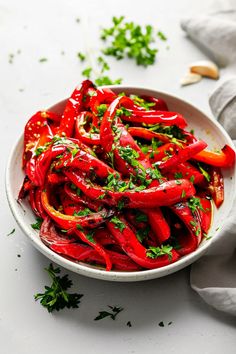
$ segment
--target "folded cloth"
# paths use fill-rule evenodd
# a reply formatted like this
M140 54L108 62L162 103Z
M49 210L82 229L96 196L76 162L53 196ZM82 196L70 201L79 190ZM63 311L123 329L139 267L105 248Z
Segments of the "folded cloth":
M194 17L190 17L186 18L181 21L181 27L187 34L202 50L206 52L208 56L212 57L215 62L220 66L225 66L230 64L235 63L236 57L236 9L230 10L209 15L201 15Z
M225 81L212 93L209 99L210 106L214 116L224 127L227 132L228 132L232 139L236 139L236 77L232 77L232 78ZM236 42L235 45L236 47Z
M192 265L191 270L190 280L192 288L202 297L204 301L216 309L232 315L236 315L236 205L236 200L234 200L234 207L229 216L225 221L219 235L216 240L212 239L212 244L206 256L203 257L197 262ZM224 7L224 11L206 16L199 16L192 18L184 19L181 23L182 28L188 34L191 39L207 52L220 65L229 65L226 72L233 69L235 76L236 52L236 11L231 8L226 10ZM223 82L210 96L209 103L214 116L224 127L232 139L236 139L236 77L231 77ZM234 140L235 145L236 147L236 140Z

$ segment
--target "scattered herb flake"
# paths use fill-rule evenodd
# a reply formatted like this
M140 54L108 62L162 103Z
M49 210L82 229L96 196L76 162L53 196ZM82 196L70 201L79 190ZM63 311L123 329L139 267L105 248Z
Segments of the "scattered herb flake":
M47 62L49 60L47 58L43 57L44 58L40 58L39 61L41 63Z
M11 232L6 235L8 236L12 235L15 231L15 228L13 228Z
M132 325L130 321L128 321L126 325L129 327L132 327Z
M161 327L164 327L164 322L162 321L160 322L159 323L158 325Z
M95 320L94 321L102 320L103 319L107 317L109 317L113 320L115 320L117 315L122 311L123 311L123 308L115 306L108 306L111 310L111 312L105 311L99 311L99 315L93 319Z

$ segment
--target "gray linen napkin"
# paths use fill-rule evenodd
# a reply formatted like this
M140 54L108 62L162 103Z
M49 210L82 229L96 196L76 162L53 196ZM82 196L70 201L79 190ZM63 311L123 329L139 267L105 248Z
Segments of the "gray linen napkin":
M206 256L203 257L197 262L192 265L190 280L192 288L202 297L204 301L218 310L231 314L236 316L236 207L234 207L229 216L222 227L219 237L215 240L213 239L211 247ZM236 54L236 11L232 10L228 10L216 14L185 19L181 23L182 28L189 36L192 40L209 53L212 58L220 65L229 65L230 74L235 74ZM220 85L210 96L209 103L212 111L215 117L224 127L230 135L232 139L236 139L236 76L224 81Z

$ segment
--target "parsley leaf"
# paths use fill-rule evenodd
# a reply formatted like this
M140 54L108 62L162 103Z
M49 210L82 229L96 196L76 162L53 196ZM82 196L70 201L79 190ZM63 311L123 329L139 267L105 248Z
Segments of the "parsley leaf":
M115 223L115 228L118 228L122 233L125 228L126 228L125 224L117 217L115 216L109 221L112 222L114 225Z
M188 205L192 212L193 213L197 211L197 209L199 209L203 211L205 211L203 207L202 206L201 201L200 203L200 198L196 197L192 196L194 197L191 197L188 201Z
M162 245L159 247L152 247L152 246L147 249L146 253L147 257L154 259L164 255L168 255L168 256L171 261L172 257L172 252L173 247L169 245Z
M43 220L42 218L37 217L36 220L36 222L32 224L31 223L31 227L35 230L40 230Z
M122 311L123 311L123 308L122 307L112 306L108 306L111 310L111 312L105 311L99 311L99 315L93 319L96 321L103 319L107 317L109 317L113 320L115 320L117 315Z
M11 232L6 235L8 236L12 235L15 231L15 228L13 228Z
M119 17L112 17L112 27L103 29L101 35L101 39L105 41L109 42L107 47L102 51L106 55L114 56L118 60L122 59L126 57L134 59L137 65L142 65L145 67L154 64L158 50L157 48L153 48L152 43L156 42L155 41L155 36L154 29L151 25L147 25L142 27L134 22L125 22L125 16ZM161 31L162 37L162 41L164 37L165 37Z
M41 305L47 309L49 313L53 312L54 310L58 311L65 308L78 308L81 299L83 295L75 293L70 294L66 291L72 286L72 281L68 279L68 275L64 275L63 277L57 276L61 272L60 268L54 268L51 263L48 268L45 268L48 274L52 281L51 286L45 286L45 293L38 293L34 295L35 301L40 300Z
M78 51L77 55L81 62L85 61L86 57L83 53L79 52Z
M211 178L208 172L198 163L198 166L201 172L207 181L210 182Z

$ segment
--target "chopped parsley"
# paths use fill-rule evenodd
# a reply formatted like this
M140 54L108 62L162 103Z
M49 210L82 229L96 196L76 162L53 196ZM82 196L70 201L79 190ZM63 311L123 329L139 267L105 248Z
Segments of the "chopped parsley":
M207 181L210 182L211 178L208 172L198 163L198 166L201 172Z
M106 311L99 311L99 315L98 316L94 318L94 322L95 321L101 320L107 317L109 317L113 320L115 320L118 314L122 311L123 311L123 309L122 307L112 306L108 306L111 311L110 312Z
M115 226L115 228L119 229L122 233L123 231L126 227L126 226L118 217L114 216L115 217L111 218L110 222L112 222Z
M147 257L154 259L164 255L168 255L168 257L171 261L172 257L172 252L173 247L169 245L162 245L159 247L152 247L152 246L147 249L146 253Z
M38 217L36 218L36 222L32 224L31 223L31 227L35 230L40 230L43 220L42 218Z
M180 179L183 178L183 174L180 172L176 172L174 175L174 176L176 179Z
M144 228L140 228L136 231L136 235L140 243L141 243L147 238L150 231L150 227L148 226Z
M109 43L107 46L102 52L106 55L114 56L118 60L122 59L126 57L133 59L137 65L142 65L146 67L154 64L158 50L158 49L153 47L152 43L154 43L156 39L155 36L155 31L152 25L147 25L142 27L134 22L125 22L125 16L119 17L112 17L112 27L103 29L101 35L101 39ZM159 31L162 35L161 39L166 38L163 33ZM157 36L160 38L160 35Z
M193 213L197 211L199 209L203 211L205 211L205 210L202 206L200 199L201 198L195 197L194 196L192 197L188 200L188 205L192 212Z
M85 61L86 57L83 53L79 52L78 51L77 55L81 62L84 62Z
M75 216L86 216L92 213L92 211L88 208L86 208L77 212L76 211L72 214Z
M65 308L78 308L81 299L83 295L75 293L71 294L66 291L72 286L72 281L69 279L67 274L61 277L58 275L61 271L60 268L54 268L51 263L48 268L45 269L52 281L52 284L49 286L45 286L45 290L44 293L38 293L34 295L35 301L40 300L41 305L47 309L49 313L50 313L56 310L57 311L61 310Z
M49 60L47 58L43 57L44 58L40 58L39 61L41 63L47 62Z
M92 67L88 67L86 68L82 71L82 75L88 79L92 78L91 77L92 69Z
M156 105L155 104L154 102L149 102L136 95L130 95L130 97L134 102L137 105L146 109L147 110L151 110L149 109Z
M105 104L100 104L97 108L97 116L99 117L103 117L103 116L107 109L107 105Z
M157 124L153 125L148 125L149 129L149 130L163 134L167 135L169 138L173 138L185 141L185 135L183 131L179 127L175 125L171 126L167 126L160 124ZM176 144L176 139L175 142Z
M91 232L86 233L86 237L88 240L90 242L94 244L97 242L95 241L93 235L94 237L94 231L89 231Z
M142 222L147 222L148 220L148 219L147 215L141 212L137 212L136 217L135 215L135 219L136 221L141 223Z
M13 234L14 232L15 234L15 228L13 228L12 231L7 234L7 236L9 236Z
M182 189L181 198L185 198L186 196L186 192L187 191L183 190Z

